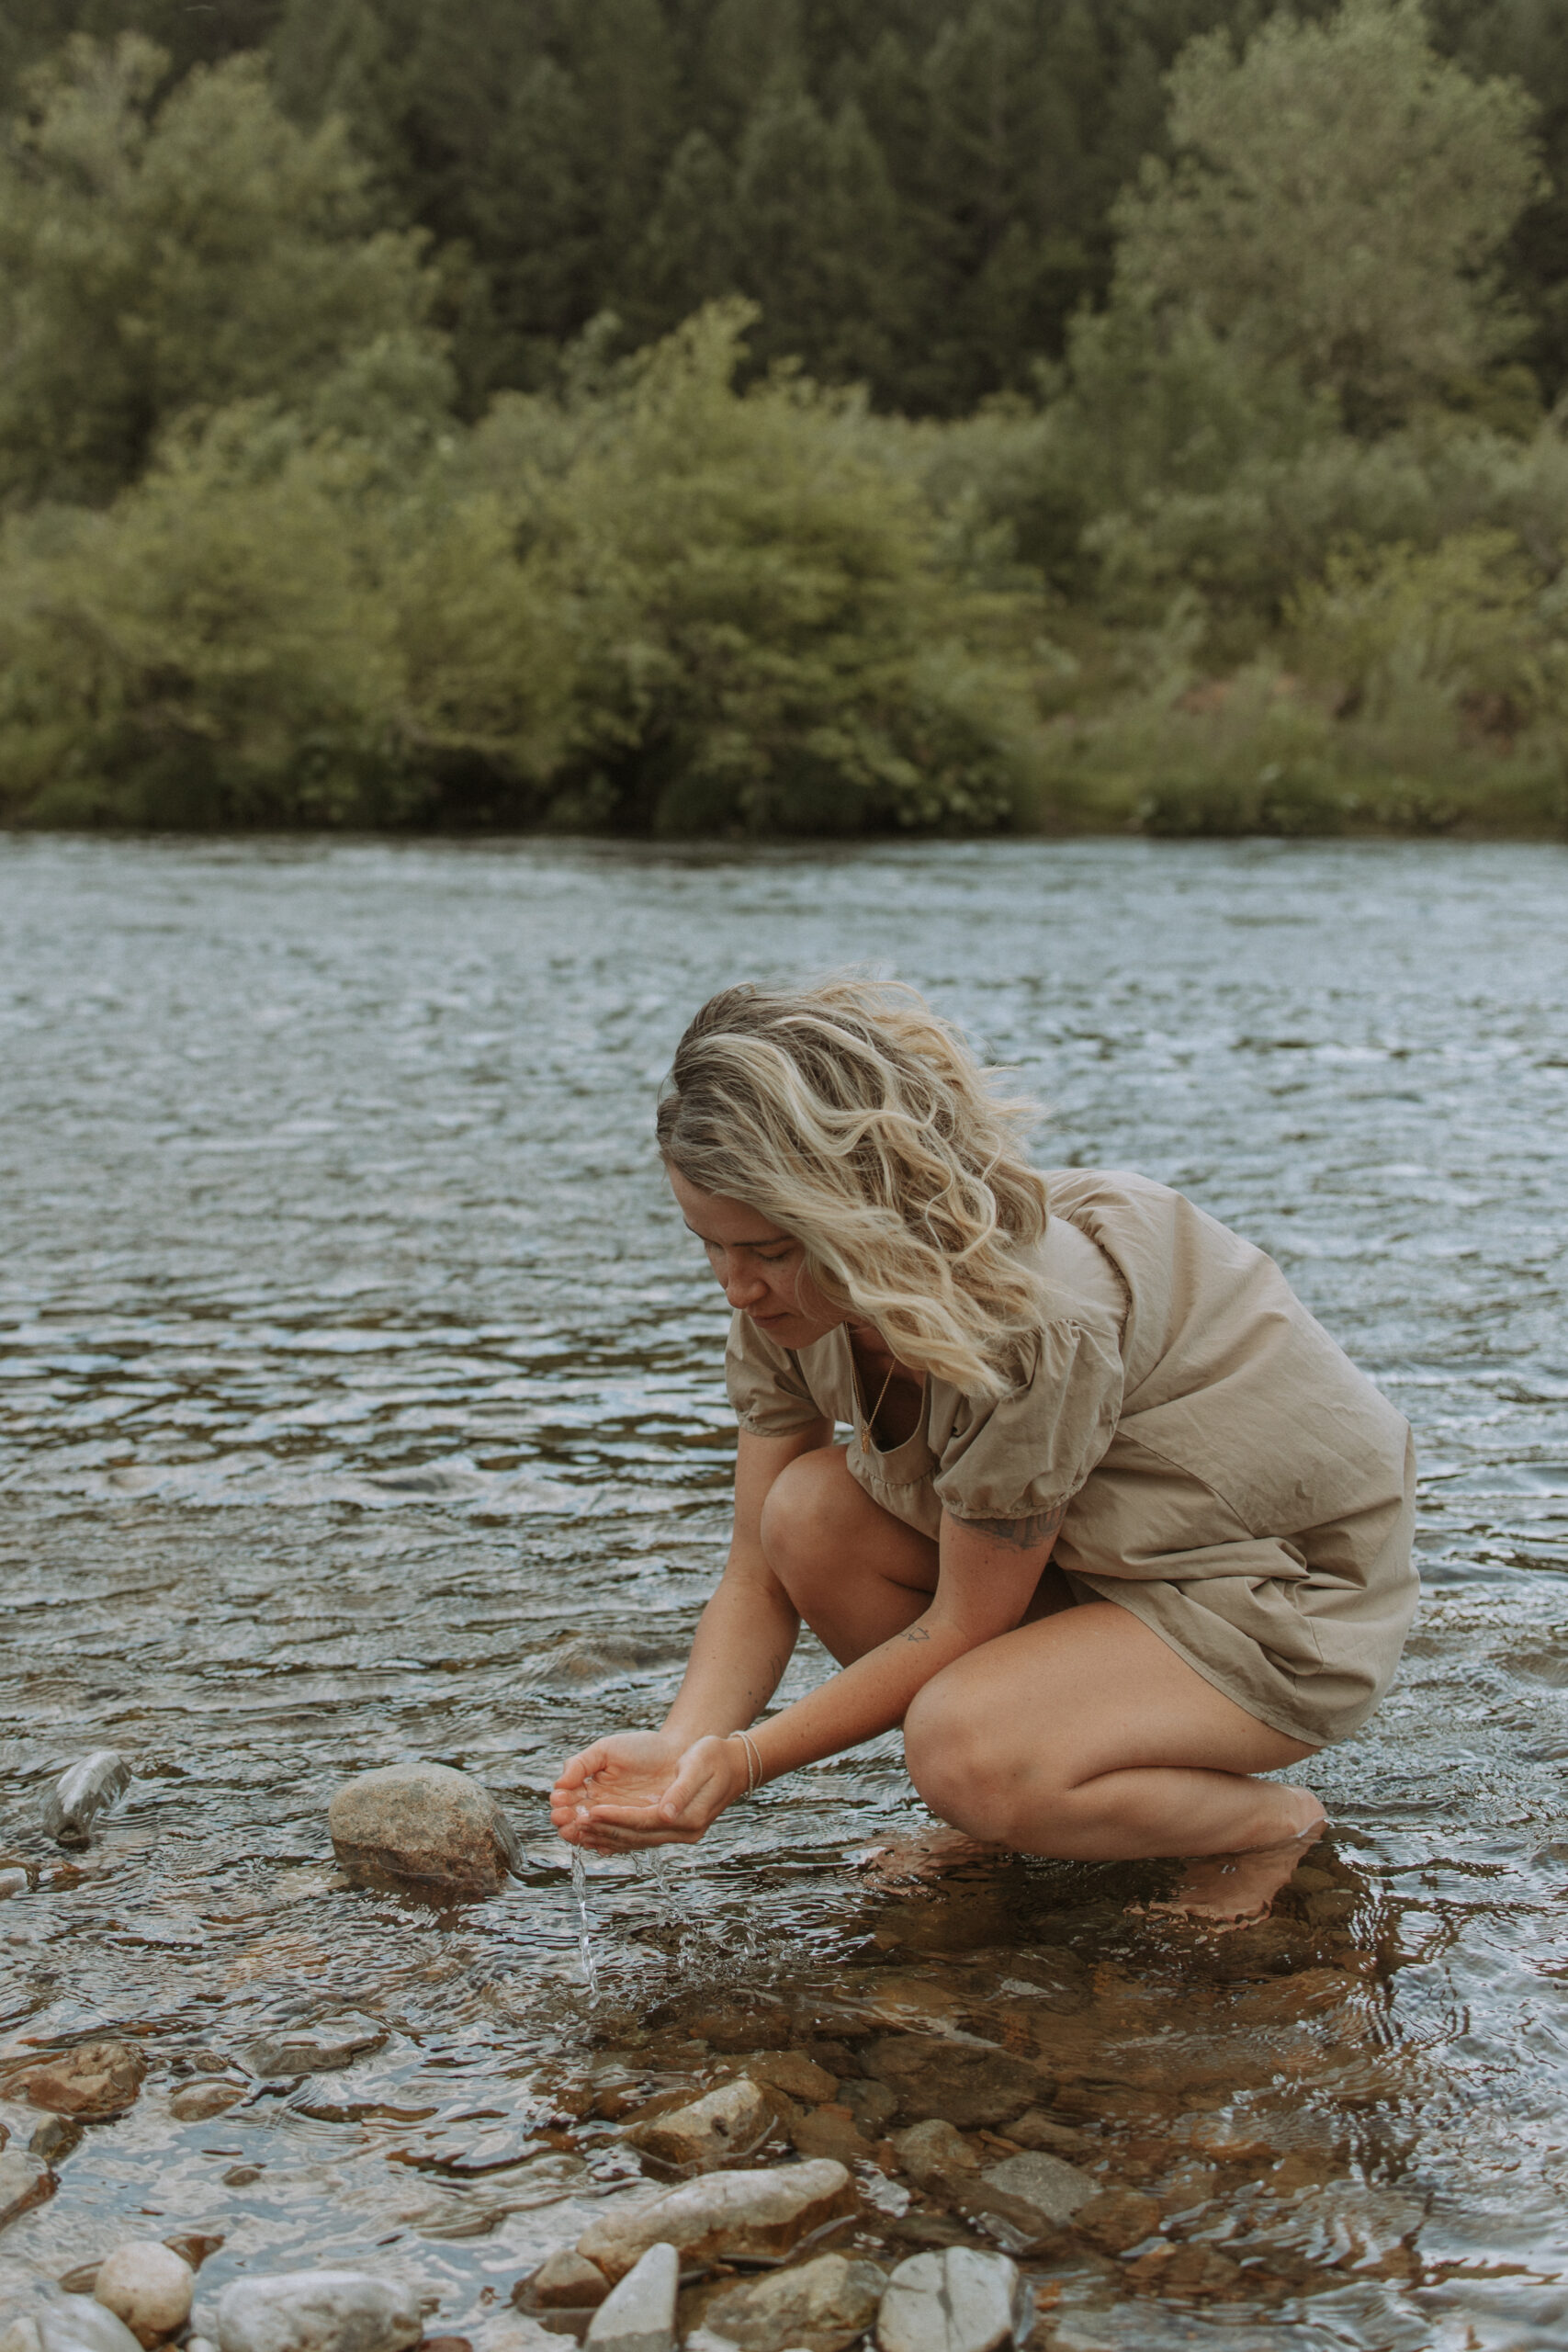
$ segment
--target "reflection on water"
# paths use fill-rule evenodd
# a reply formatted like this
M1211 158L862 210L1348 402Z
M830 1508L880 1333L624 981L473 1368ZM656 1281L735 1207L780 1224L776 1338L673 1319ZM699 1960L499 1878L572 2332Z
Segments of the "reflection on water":
M644 2091L708 2080L727 2052L807 2043L841 2088L799 2132L885 2145L886 2038L974 2036L1039 2064L1058 2127L1132 2203L1055 2280L1064 2311L1138 2296L1132 2342L1157 2343L1158 2312L1282 2318L1303 2347L1555 2345L1568 2326L1567 1634L1560 1575L1568 1566L1568 988L1563 856L1545 848L1099 844L679 857L588 849L61 843L37 839L0 850L0 1419L7 1619L1 1863L45 1864L43 1884L0 1902L0 2060L103 2030L138 2038L152 2069L134 2109L59 2158L60 2193L0 2237L0 2287L90 2260L124 2234L221 2233L203 2290L244 2267L370 2257L423 2278L449 2326L471 2323L635 2168L615 2120ZM1334 1853L1269 1928L1201 1948L1126 1912L1153 1873L1010 1862L911 1893L845 1867L868 1839L919 1819L891 1737L775 1786L695 1851L590 1870L598 2000L584 1986L577 1904L541 1798L569 1746L660 1707L717 1562L729 1441L718 1367L724 1317L652 1175L651 1095L686 1012L726 980L852 961L917 980L1051 1101L1049 1159L1135 1167L1176 1183L1276 1253L1308 1300L1417 1424L1427 1599L1396 1691L1370 1732L1314 1772L1338 1826ZM446 1915L336 1886L324 1834L326 1799L345 1773L417 1755L473 1770L510 1805L528 1874L494 1901ZM65 1761L108 1744L133 1757L137 1781L84 1853L64 1857L37 1827L42 1787ZM890 2188L877 2228L918 2229ZM16 2145L39 2118L0 2098ZM1156 2206L1164 2234L1115 2242ZM804 1644L791 1691L822 1668Z

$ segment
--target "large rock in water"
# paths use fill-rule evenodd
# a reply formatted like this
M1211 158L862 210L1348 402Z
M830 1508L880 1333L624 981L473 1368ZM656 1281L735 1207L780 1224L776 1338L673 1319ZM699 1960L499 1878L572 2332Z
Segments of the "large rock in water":
M500 1805L479 1783L456 1770L436 1764L412 1763L367 1772L343 1785L330 1801L329 1827L337 1861L356 1883L403 1890L435 1898L475 1898L495 1894L522 1861L515 1837Z
M322 2270L235 2279L224 2290L217 2309L219 2352L399 2352L418 2343L423 2332L422 2309L413 2290L405 2284L357 2272Z
M836 2161L821 2159L767 2170L716 2172L649 2198L619 2201L594 2221L578 2241L577 2251L614 2282L625 2276L652 2245L672 2244L688 2266L721 2261L773 2261L788 2254L805 2237L829 2221L857 2212L860 2200L848 2170Z
M829 2253L808 2262L725 2290L707 2306L703 2324L709 2334L740 2347L740 2352L775 2352L778 2346L800 2347L800 2352L844 2352L874 2319L887 2280L886 2273L874 2263Z

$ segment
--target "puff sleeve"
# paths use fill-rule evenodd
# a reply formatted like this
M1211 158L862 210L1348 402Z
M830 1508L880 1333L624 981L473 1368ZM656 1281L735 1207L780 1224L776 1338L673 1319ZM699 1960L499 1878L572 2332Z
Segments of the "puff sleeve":
M822 1408L815 1402L795 1356L767 1339L746 1314L737 1313L732 1319L726 1352L726 1379L728 1396L741 1429L762 1436L783 1436L806 1427L822 1417Z
M933 1488L944 1510L958 1520L1020 1520L1051 1512L1069 1501L1101 1459L1114 1436L1122 1399L1123 1368L1115 1327L1090 1320L1052 1322L1042 1330L1037 1363L1028 1383L994 1404L956 1396L951 1427L931 1436L939 1456Z

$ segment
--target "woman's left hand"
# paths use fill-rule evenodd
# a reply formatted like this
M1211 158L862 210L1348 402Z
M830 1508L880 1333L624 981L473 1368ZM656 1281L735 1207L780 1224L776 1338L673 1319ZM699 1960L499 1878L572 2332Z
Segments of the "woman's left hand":
M659 1736L626 1734L608 1736L573 1758L564 1770L552 1807L558 1829L573 1842L604 1852L634 1850L668 1843L694 1844L728 1804L747 1791L748 1773L745 1751L739 1742L714 1736L704 1736L673 1756Z

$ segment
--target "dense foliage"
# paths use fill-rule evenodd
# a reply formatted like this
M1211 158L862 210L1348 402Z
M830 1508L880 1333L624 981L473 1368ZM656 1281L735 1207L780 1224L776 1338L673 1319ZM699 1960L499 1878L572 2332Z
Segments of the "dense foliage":
M1166 831L1562 823L1568 717L1568 0L9 0L0 46L0 811L24 822L547 824L690 832L1131 822Z

